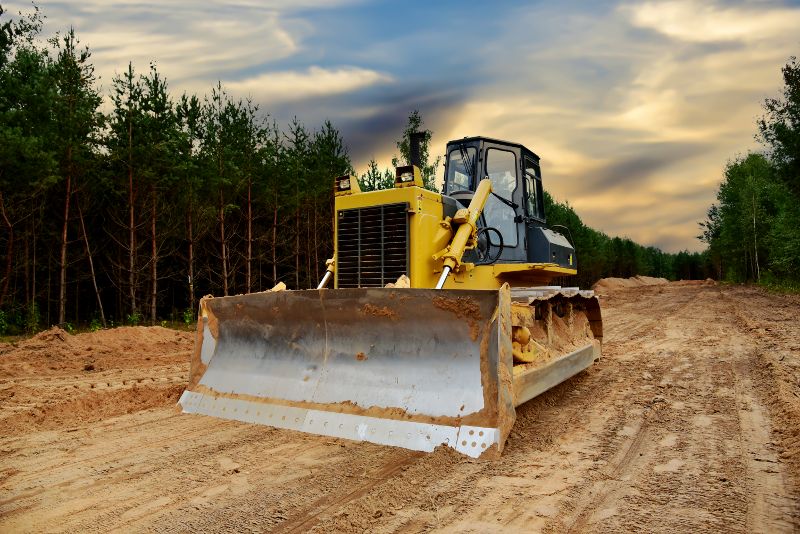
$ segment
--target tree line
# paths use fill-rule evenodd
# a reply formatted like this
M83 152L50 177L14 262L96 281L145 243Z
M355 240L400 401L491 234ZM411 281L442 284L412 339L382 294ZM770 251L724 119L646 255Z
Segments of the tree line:
M643 246L626 237L611 237L584 224L580 217L568 203L556 200L545 191L545 211L548 225L565 234L575 248L578 264L578 276L560 280L562 285L571 286L589 287L601 278L610 277L620 277L625 278L639 275L665 278L669 280L691 279L705 279L714 275L706 253L682 251L675 253L668 253L654 246Z
M792 56L782 70L784 85L778 98L767 98L763 105L765 113L757 122L756 139L763 145L764 150L747 153L728 162L717 195L717 201L708 210L706 220L700 223L701 231L699 238L708 245L707 254L718 278L734 282L757 282L769 285L797 288L800 284L800 63Z
M51 324L104 326L176 320L194 321L198 297L208 294L228 295L269 289L281 281L291 288L315 287L333 250L333 177L355 172L344 140L331 121L310 130L297 119L281 127L250 100L233 98L219 82L206 95L174 94L154 63L141 73L131 64L111 80L109 95L101 94L88 47L82 46L72 30L42 40L42 16L35 6L31 12L9 19L0 6L0 332L34 331ZM587 286L601 277L643 274L672 277L696 277L701 270L696 255L673 255L620 238L611 238L584 225L573 209L548 197L548 221L570 227L580 259L580 285ZM392 186L394 171L380 170L374 159L359 179L363 191ZM423 130L422 116L414 111L398 141L393 166L409 157L408 132ZM422 151L424 185L433 190L440 159L428 160L431 132L427 129Z
M251 101L232 98L219 83L204 97L187 94L174 97L154 63L142 74L131 65L111 81L110 110L106 114L88 48L82 46L72 30L41 42L42 18L38 10L0 23L0 216L2 263L0 267L0 304L3 325L33 330L41 325L92 322L97 325L148 322L194 314L198 295L226 295L264 290L282 281L292 288L312 287L320 278L332 247L332 178L352 171L352 165L341 135L329 121L311 131L296 119L282 129Z

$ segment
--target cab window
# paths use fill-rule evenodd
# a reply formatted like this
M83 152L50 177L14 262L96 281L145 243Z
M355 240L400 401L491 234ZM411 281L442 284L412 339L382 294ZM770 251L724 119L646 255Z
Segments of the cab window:
M525 158L525 202L527 215L544 221L544 208L542 184L538 165L534 161L529 158Z
M497 149L488 149L486 155L486 164L487 174L492 183L492 191L494 195L490 195L484 209L484 215L487 226L496 228L503 235L504 247L514 247L518 245L517 225L515 221L516 213L514 209L500 200L494 194L509 201L513 201L513 194L517 187L517 163L515 154L509 151Z
M458 148L451 150L448 157L446 186L446 190L448 194L458 191L473 191L470 177L474 175L474 170L477 157L477 152L475 147L465 147L463 151Z

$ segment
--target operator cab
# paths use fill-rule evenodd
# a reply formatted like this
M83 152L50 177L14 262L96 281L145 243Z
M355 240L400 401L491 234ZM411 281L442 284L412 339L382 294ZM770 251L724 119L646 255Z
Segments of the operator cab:
M573 246L563 235L547 228L539 157L521 144L483 137L472 137L448 142L446 149L444 195L445 205L454 204L458 207L467 207L480 180L487 177L492 181L492 193L487 201L479 221L478 247L464 255L464 260L479 264L506 263L554 263L566 268L578 269Z

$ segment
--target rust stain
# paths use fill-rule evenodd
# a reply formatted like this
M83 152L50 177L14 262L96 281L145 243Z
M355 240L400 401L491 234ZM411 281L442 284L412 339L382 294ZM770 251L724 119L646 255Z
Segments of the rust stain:
M204 326L203 319L201 316L198 320L195 337L194 349L190 357L190 372L187 389L190 389L197 385L206 371L207 367L201 360L201 349L203 341L203 334ZM212 335L214 331L218 331L218 324L216 318L209 314L209 329L213 326Z
M441 296L433 297L433 301L434 306L440 309L454 313L459 318L467 320L470 328L470 337L473 342L478 340L480 333L480 326L481 316L479 304L473 299L469 297L465 297L449 298Z
M480 333L480 327L477 321L471 320L469 321L470 327L470 337L473 342L477 341L478 337Z
M217 339L219 338L219 321L214 313L209 309L208 312L208 326L211 333L214 338ZM201 317L198 322L198 329L201 335L203 330L202 324L204 324Z
M358 352L355 357L356 360L360 361L364 361L368 359L367 355L363 352Z
M368 303L362 306L360 312L365 315L369 315L377 317L385 317L393 319L397 317L396 312L385 306L381 307Z
M440 309L454 313L458 317L472 319L479 321L482 319L479 304L473 298L467 297L448 298L441 296L433 297L433 301L434 306Z

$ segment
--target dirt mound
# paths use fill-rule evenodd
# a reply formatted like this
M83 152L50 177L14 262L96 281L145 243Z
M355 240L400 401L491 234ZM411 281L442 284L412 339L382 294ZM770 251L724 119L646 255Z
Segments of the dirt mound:
M174 385L138 386L135 382L132 387L109 391L87 391L79 396L74 396L66 400L37 403L33 406L10 417L0 419L4 428L19 432L29 430L49 430L84 424L94 423L108 418L131 413L151 408L168 406L176 404L184 388L182 384Z
M55 429L73 425L92 423L103 419L156 407L173 406L188 380L188 364L195 334L158 327L125 327L75 335L70 334L58 327L53 327L26 340L0 347L0 400L3 406L0 421L1 427L18 431Z
M631 278L617 278L613 277L601 279L591 287L596 291L609 291L646 286L663 285L670 283L667 279L644 276L635 276Z
M685 286L706 286L710 285L712 286L718 283L712 279L708 278L704 280L682 280L671 282L671 284Z
M112 368L148 367L162 364L168 361L182 361L187 358L193 343L194 333L172 330L157 326L141 327L122 327L75 335L70 334L58 327L53 327L30 338L0 349L0 376L17 376L29 374L55 374L74 371L89 372Z

